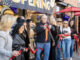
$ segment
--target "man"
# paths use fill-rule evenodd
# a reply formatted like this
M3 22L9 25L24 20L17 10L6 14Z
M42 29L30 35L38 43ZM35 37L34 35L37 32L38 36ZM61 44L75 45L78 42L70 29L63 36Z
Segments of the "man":
M51 25L47 24L47 16L46 15L42 15L41 20L42 21L38 23L36 27L37 38L36 43L36 47L39 48L43 48L44 52L44 60L48 60L49 59L50 47L51 36L50 35L49 30L51 29L55 30L54 29ZM36 60L41 60L40 55L42 51L39 49L38 50L36 54Z

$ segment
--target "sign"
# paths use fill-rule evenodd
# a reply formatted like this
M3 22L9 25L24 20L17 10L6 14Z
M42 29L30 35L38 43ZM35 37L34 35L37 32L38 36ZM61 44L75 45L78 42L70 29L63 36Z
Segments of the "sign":
M3 0L3 3L9 6L10 6L22 9L27 9L39 12L44 13L52 14L50 13L52 13L55 1L56 0Z

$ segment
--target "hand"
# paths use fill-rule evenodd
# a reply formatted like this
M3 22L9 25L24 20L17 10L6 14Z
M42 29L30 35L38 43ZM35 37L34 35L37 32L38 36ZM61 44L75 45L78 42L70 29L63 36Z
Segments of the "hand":
M17 51L13 51L12 54L14 56L18 56L19 54L19 52Z
M43 26L45 30L47 28L47 24L46 24Z
M34 43L34 48L36 48L36 43Z
M76 36L78 35L76 34L72 34Z
M61 37L64 38L65 37L62 33Z
M55 42L54 43L53 41L52 46L55 46Z
M27 51L29 50L24 48L24 52L29 52Z
M52 27L50 24L49 26L50 30Z

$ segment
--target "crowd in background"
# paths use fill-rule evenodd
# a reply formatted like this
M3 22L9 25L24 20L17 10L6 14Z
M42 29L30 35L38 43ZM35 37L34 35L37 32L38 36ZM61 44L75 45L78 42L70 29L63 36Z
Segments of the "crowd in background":
M70 19L72 20L68 21L64 19L64 20L61 18L56 18L52 16L48 17L47 15L43 14L40 19L40 22L39 22L35 24L33 22L31 19L27 19L26 21L25 17L21 16L17 18L13 17L15 16L8 15L4 15L1 17L0 24L0 42L1 40L0 45L0 60L10 60L8 59L12 56L17 56L12 60L30 60L35 58L37 60L42 60L42 57L45 60L61 60L61 53L63 50L63 60L72 60L73 55L73 51L75 42L75 40L73 36L75 33L75 35L77 34L74 23L74 20ZM37 50L36 53L36 54L31 53L29 49L26 50L25 48L30 48L34 51L36 48L42 48L43 50L43 51L40 49ZM22 48L23 52L19 55L19 50L21 50ZM69 36L62 35L61 34L67 34ZM60 38L59 40L60 36L61 35L61 40Z

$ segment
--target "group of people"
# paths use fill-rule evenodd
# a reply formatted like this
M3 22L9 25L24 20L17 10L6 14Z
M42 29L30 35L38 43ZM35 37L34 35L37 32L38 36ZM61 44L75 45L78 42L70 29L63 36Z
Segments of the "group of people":
M44 14L43 14L40 19L40 22L36 24L35 25L31 19L25 19L23 16L16 18L13 16L9 15L5 15L1 16L0 25L0 42L1 40L0 45L0 60L9 60L11 56L17 56L11 60L29 60L35 58L37 60L43 60L41 59L48 60L61 60L61 53L63 50L63 60L72 60L73 52L73 51L75 40L73 35L76 35L77 34L74 23L74 20L70 20L70 21L63 20L60 18L56 18L56 19L52 16L51 15L48 19L48 16ZM33 54L30 50L31 49L36 52L34 53L36 54ZM21 55L19 51L19 50L22 50ZM61 49L62 47L62 51ZM34 50L36 49L36 51ZM28 49L25 49L26 48Z

